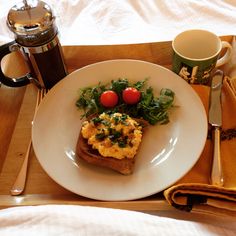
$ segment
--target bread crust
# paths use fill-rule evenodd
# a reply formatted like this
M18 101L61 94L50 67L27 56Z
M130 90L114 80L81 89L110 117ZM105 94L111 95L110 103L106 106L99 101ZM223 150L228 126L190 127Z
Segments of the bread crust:
M81 131L77 142L76 150L79 157L80 158L91 164L103 167L109 168L118 172L125 175L128 175L133 173L134 165L134 158L128 158L118 159L111 157L106 157L102 156L94 149L92 149L92 146L88 144L86 139L82 137Z

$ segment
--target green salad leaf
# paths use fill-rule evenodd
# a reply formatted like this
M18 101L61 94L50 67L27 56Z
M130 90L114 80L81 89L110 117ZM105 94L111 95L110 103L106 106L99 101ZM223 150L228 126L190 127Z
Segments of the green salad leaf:
M154 92L152 87L147 87L147 78L141 81L132 84L128 79L124 78L120 78L116 80L112 80L110 84L105 85L100 83L96 86L83 88L80 91L79 97L77 101L76 100L76 105L79 109L83 109L84 113L81 118L87 117L105 112L111 113L116 112L127 114L134 118L142 118L149 122L151 125L160 124L165 124L169 122L169 118L168 111L173 105L175 94L171 89L165 88L161 89L159 96L155 96ZM118 104L113 108L106 108L100 104L100 97L102 93L107 90L112 90L116 92L119 98ZM141 92L141 99L137 104L131 105L125 103L122 98L122 91L128 87L133 87Z

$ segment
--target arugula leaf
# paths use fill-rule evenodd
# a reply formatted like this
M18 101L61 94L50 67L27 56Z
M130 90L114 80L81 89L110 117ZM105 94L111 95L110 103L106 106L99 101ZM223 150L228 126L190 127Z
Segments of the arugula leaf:
M141 90L144 86L148 79L147 77L146 79L145 79L141 81L136 82L136 83L132 86L138 90Z
M122 91L129 86L129 83L127 79L123 79L121 78L117 80L112 80L111 84L111 88L110 89L114 91L119 95L120 94L121 96Z
M165 88L161 89L159 97L155 97L153 91L152 87L145 88L146 83L148 79L147 78L141 81L132 84L125 78L120 78L116 80L112 80L110 85L104 85L100 83L97 86L84 88L80 91L80 95L75 105L80 109L84 109L84 113L82 117L87 117L96 114L101 114L102 112L106 112L110 114L116 112L127 114L135 118L142 118L148 121L151 125L160 124L165 124L169 122L168 111L173 105L175 94L171 89ZM113 110L103 107L100 103L100 97L103 92L110 89L116 92L119 98L119 102L117 106L112 109ZM133 105L129 105L125 103L122 99L122 94L123 90L128 87L134 87L140 91L141 91L141 100L137 104Z
M151 102L153 99L153 90L150 86L147 90L146 88L146 92L143 92L142 95L141 104L145 106L149 106Z

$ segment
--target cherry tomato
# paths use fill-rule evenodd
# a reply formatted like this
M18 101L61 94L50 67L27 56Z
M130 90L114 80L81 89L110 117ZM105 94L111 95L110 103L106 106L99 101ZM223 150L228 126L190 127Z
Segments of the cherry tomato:
M101 94L100 99L100 103L105 107L111 108L112 107L116 106L118 102L118 95L116 94L117 93L111 90L106 90L108 91L105 91Z
M132 105L138 103L141 97L141 92L137 90L138 89L131 87L129 87L122 91L122 97L125 103L128 104Z

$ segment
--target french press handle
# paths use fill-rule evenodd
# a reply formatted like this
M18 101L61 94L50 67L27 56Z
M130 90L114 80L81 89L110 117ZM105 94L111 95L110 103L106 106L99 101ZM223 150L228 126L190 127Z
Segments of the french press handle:
M5 76L0 65L0 82L2 82L4 85L12 87L19 87L24 86L30 83L30 78L32 78L32 75L29 73L21 77L16 78L12 78ZM0 64L1 66L1 62L3 58L3 57L10 53L14 51L19 50L19 48L16 42L15 41L11 41L13 42L10 42L1 46L0 47Z

